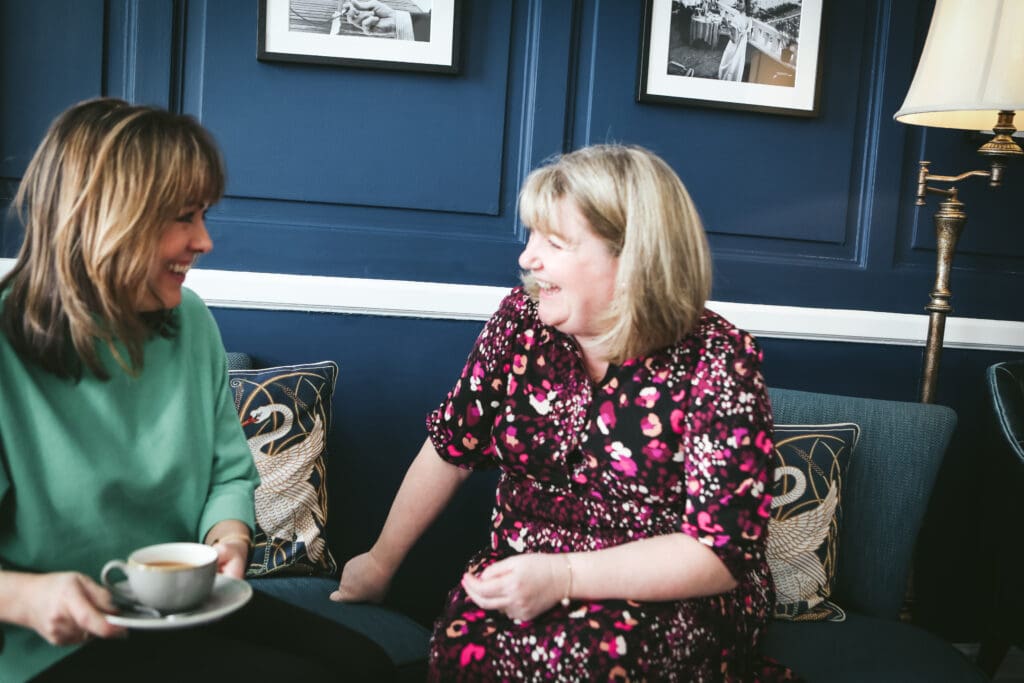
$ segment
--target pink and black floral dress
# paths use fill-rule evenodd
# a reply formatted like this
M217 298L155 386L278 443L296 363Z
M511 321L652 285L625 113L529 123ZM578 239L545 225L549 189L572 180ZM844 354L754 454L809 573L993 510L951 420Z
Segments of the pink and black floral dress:
M752 681L785 677L788 673L755 653L772 609L773 594L765 554L765 533L770 511L769 481L772 417L760 368L761 354L753 338L707 310L696 332L676 344L646 357L611 366L599 385L589 378L574 340L539 321L535 305L520 287L507 296L481 333L462 374L442 405L427 420L432 443L443 459L465 468L501 467L492 519L491 545L474 556L468 565L475 570L516 553L556 553L593 551L660 534L686 533L713 549L740 584L733 591L715 596L667 602L573 601L525 622L515 622L500 612L481 609L457 585L435 625L429 657L432 681L562 680L567 681Z

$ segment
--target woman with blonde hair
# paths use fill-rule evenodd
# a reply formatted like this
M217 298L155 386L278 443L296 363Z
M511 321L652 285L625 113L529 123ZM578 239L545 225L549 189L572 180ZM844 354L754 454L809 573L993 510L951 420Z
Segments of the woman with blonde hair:
M222 196L225 180L220 154L208 133L193 118L106 97L74 105L54 121L26 170L12 207L26 234L14 267L0 282L0 636L0 680L194 680L301 674L357 680L385 680L394 668L374 643L329 621L258 594L245 608L219 623L196 629L129 633L106 618L118 611L108 590L95 582L104 563L142 546L172 541L205 542L217 550L219 572L239 581L245 574L254 519L253 492L259 480L229 393L226 358L216 323L202 301L182 285L195 260L213 248L205 223L205 211Z
M531 236L519 260L526 286L514 289L483 329L456 385L427 421L429 437L405 477L377 543L345 566L335 600L381 600L403 556L473 469L500 467L490 545L473 557L435 625L430 656L431 680L603 680L744 681L786 678L789 672L757 654L774 598L765 555L772 420L757 341L705 307L711 284L711 258L699 216L681 181L662 159L642 148L604 145L578 149L531 173L520 194L520 210Z

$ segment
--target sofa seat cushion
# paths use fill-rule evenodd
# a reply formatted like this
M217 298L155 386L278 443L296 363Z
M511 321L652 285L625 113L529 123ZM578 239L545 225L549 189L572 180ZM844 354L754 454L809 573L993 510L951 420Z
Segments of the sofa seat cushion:
M426 661L430 632L420 624L402 614L378 605L339 603L330 601L328 596L337 588L337 581L331 578L296 576L276 576L248 579L253 588L332 620L365 635L381 646L398 668L403 680L422 680L426 671Z
M949 643L922 629L909 624L847 612L845 622L818 623L774 621L770 624L764 646L764 653L784 664L808 681L826 683L886 683L983 682L988 680L979 669Z

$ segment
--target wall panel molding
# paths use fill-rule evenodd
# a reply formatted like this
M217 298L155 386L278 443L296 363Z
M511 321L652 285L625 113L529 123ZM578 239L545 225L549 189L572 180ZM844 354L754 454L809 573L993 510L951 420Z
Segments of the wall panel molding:
M15 180L20 178L51 121L71 103L100 95L104 88L105 32L106 3L102 0L49 0L45 2L0 2L0 122L0 178Z
M217 136L230 170L228 197L316 203L335 206L340 216L351 207L377 207L386 211L432 211L490 217L502 215L501 197L506 176L505 146L517 122L509 119L511 39L514 20L513 3L466 3L462 26L462 62L459 74L449 75L290 62L260 61L256 58L257 3L188 1L183 90L184 109L196 115Z
M822 30L821 114L805 119L675 103L635 103L637 55L624 55L621 46L638 44L643 20L632 3L604 2L587 3L579 52L576 127L577 139L593 144L617 139L644 145L659 153L680 174L699 207L716 255L754 253L762 266L780 268L800 263L812 271L862 265L875 190L874 178L865 168L875 160L878 126L887 125L882 114L863 110L868 102L880 111L875 84L879 42L871 33L880 13L892 0L866 3L826 3L826 24ZM708 61L681 46L679 58L705 69Z
M522 102L519 117L519 137L516 179L515 187L520 187L528 174L546 158L565 149L571 109L569 98L572 91L573 76L571 70L576 42L573 29L578 11L578 2L554 3L539 0L525 0L526 10L524 52L520 68L522 75ZM525 231L519 221L515 189L508 191L516 238L522 240L525 236Z
M171 106L171 66L173 58L174 12L173 0L114 0L108 4L108 38L106 73L106 94L133 102L167 107Z
M217 308L290 311L457 320L485 321L493 312L509 288L457 284L198 269L189 272L188 286L198 293L209 306ZM759 337L923 347L928 316L859 310L811 308L713 301L708 306ZM1024 322L953 317L948 318L945 339L945 348L1015 352L1024 352ZM13 259L0 259L0 277L13 265Z
M867 264L872 226L878 218L876 211L876 202L886 194L888 178L881 171L889 165L879 162L885 160L887 139L885 132L891 121L891 114L887 110L888 101L887 90L893 84L885 77L888 54L891 49L892 25L892 0L884 0L878 4L877 11L867 22L871 32L865 36L866 43L870 36L874 36L875 41L869 57L869 67L863 71L865 83L862 147L858 172L858 188L854 227L850 232L854 243L854 260L861 265ZM892 243L888 243L886 251L891 259Z

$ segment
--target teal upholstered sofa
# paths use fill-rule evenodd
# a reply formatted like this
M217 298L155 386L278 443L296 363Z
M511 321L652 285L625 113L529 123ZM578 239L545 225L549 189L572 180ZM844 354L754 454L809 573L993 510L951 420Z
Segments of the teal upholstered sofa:
M939 467L956 424L956 413L944 406L876 400L773 388L771 395L776 424L823 424L853 421L861 426L860 440L850 462L842 501L844 516L838 546L838 566L832 599L846 610L846 621L806 623L774 621L769 628L765 651L810 681L896 683L987 680L955 647L923 630L899 620L916 539Z
M914 544L934 481L957 420L953 411L945 407L773 389L771 395L777 424L823 424L853 421L861 426L860 441L850 463L843 498L844 519L839 542L839 564L833 598L847 612L846 622L773 622L767 636L766 651L810 681L923 681L985 681L980 671L948 643L899 619ZM439 612L444 596L456 581L468 556L484 543L493 493L492 474L482 473L471 478L454 502L459 514L442 516L423 543L433 547L412 553L397 576L385 606L336 604L326 598L336 586L336 579L323 577L273 577L250 580L255 587L359 630L381 645L399 667L401 680L414 681L424 677L431 616ZM361 482L328 474L329 496L360 496ZM328 520L328 543L336 549L345 533L345 520ZM392 500L386 497L362 502L379 507L375 515L382 520ZM249 359L232 353L230 360L234 367L244 366ZM479 520L479 527L466 527L465 520ZM335 549L339 564L349 559Z

